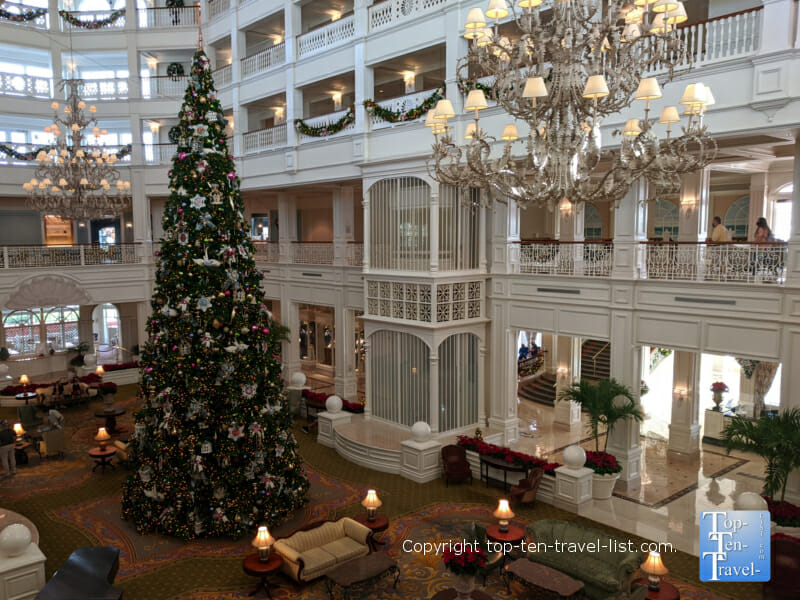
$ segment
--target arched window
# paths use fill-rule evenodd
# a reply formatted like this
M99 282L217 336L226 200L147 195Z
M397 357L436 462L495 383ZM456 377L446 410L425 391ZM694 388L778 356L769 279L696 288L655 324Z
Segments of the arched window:
M584 238L588 240L595 239L602 239L602 218L597 208L591 204L585 204L584 227Z
M664 239L677 240L678 233L679 213L678 207L672 202L665 200L658 200L655 202L654 219L654 236Z
M732 203L725 215L723 223L732 233L734 238L741 238L746 239L748 234L749 212L750 201L749 196L743 196Z
M34 355L42 353L41 343L46 343L46 350L62 351L77 346L79 342L78 326L79 316L79 306L75 305L60 307L33 308L25 310L3 311L3 323L5 335L5 344L11 355Z
M478 353L479 340L474 334L462 333L448 337L438 348L439 363L439 431L448 431L475 424L478 420L478 391L479 387L478 374Z
M40 326L41 320L41 309L27 310L3 311L3 321L5 336L5 343L11 355L34 355L41 338Z
M68 306L66 307L54 307L44 309L44 322L46 330L46 339L49 346L56 350L62 350L78 346L79 340L78 326L79 316L79 306Z

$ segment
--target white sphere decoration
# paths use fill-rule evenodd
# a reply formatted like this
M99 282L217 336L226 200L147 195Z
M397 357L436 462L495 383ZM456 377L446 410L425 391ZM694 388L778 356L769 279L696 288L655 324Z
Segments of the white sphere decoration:
M341 397L334 395L330 395L326 400L325 404L327 412L333 413L337 413L341 412L343 404Z
M767 501L757 493L751 492L744 492L738 496L734 503L734 510L768 510Z
M586 453L583 448L577 445L569 445L563 452L563 459L566 467L575 469L583 467L586 461Z
M431 429L429 425L425 422L421 421L417 421L412 425L411 429L411 433L414 441L419 442L425 442L431 439L432 435Z
M306 376L301 372L295 372L291 377L290 382L293 387L303 387L306 382Z
M32 535L30 530L26 525L19 523L14 523L5 527L0 533L0 549L9 557L18 556L25 552L32 540Z
M6 375L9 371L9 366L4 362L0 362L0 376Z
M93 354L88 354L84 356L84 365L87 367L91 367L95 366L97 362L97 357Z

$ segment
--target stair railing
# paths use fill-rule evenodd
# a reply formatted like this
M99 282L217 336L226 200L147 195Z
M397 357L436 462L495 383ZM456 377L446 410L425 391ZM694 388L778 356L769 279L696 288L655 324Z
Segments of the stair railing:
M592 357L593 365L593 375L595 376L597 375L596 370L596 364L597 358L604 350L610 346L610 342L608 342L602 346Z

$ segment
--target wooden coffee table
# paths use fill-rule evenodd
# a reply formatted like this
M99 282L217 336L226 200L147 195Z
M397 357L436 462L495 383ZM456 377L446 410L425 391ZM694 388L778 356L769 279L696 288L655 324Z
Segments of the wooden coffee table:
M551 568L529 560L525 557L514 561L504 569L503 576L507 589L510 589L510 580L516 580L535 592L551 597L563 599L583 598L584 583L576 580L563 573Z
M655 591L648 589L646 597L647 600L680 600L680 594L676 587L662 579L659 583L659 590ZM633 581L633 585L641 585L648 586L649 582L646 578L638 578Z
M454 588L447 588L436 593L430 600L456 600L458 593ZM471 592L470 596L472 600L493 600L493 598L483 591L476 589Z
M389 522L388 517L383 514L376 514L375 519L371 521L368 518L366 513L361 513L353 518L354 520L367 527L372 531L368 541L371 551L377 551L377 546L386 544L387 542L380 541L375 538L376 535L387 530Z
M259 585L248 595L253 596L263 589L269 598L272 598L270 587L267 578L269 575L279 570L283 564L283 558L275 552L271 552L267 561L263 562L260 559L258 553L254 553L247 556L243 561L243 571L248 575L260 578Z
M394 575L393 587L396 588L400 574L396 561L383 553L374 553L347 562L327 573L326 580L326 586L330 599L334 600L334 590L337 585L342 589L343 593L342 597L346 600L350 598L351 590L365 587L385 575L390 574Z
M115 466L111 463L111 458L116 454L117 450L114 446L108 446L104 448L94 447L88 451L89 456L93 458L96 464L92 471L93 472L100 466L103 474L107 465L108 466L115 470Z
M95 412L95 417L105 419L105 425L106 431L110 434L115 434L122 433L123 429L117 427L116 417L123 415L127 411L123 408L118 406L112 406L112 407L101 410Z

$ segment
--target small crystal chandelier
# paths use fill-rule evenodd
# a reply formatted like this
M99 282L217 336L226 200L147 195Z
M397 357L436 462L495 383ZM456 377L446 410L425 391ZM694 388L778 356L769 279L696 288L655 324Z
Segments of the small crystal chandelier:
M465 37L471 41L467 55L458 61L459 80L469 92L463 108L475 118L467 127L463 146L454 139L447 121L455 115L451 101L441 100L425 119L435 138L428 171L442 184L483 189L482 201L513 199L520 207L545 206L551 210L563 202L608 202L615 208L636 179L647 178L652 197L679 189L681 174L698 170L711 162L716 152L716 142L707 134L703 119L706 109L715 102L710 89L700 83L690 84L680 101L688 121L676 135L672 128L682 121L675 106L664 107L657 122L666 126L662 139L656 132L656 120L650 119L650 101L661 98L661 84L673 80L680 66L691 67L691 55L675 26L687 20L683 4L676 0L635 0L635 4L623 5L623 0L549 0L545 6L542 0L491 0L485 15L479 7L468 11ZM599 129L604 118L628 108L637 99L645 102L643 119L630 119L621 131L620 147L615 153L603 148ZM480 127L479 112L489 107L484 89L507 114L527 125L521 137L515 122L506 124L498 140ZM519 33L513 41L500 33L499 22L511 13ZM493 28L487 27L486 16L495 21ZM643 76L653 72L660 73L659 78Z
M31 207L41 212L74 219L87 219L121 214L130 204L130 182L122 179L114 165L118 159L117 155L104 150L101 145L87 146L84 137L86 129L92 125L92 134L96 139L106 131L101 131L97 125L95 106L88 106L89 117L85 115L86 103L80 98L78 90L85 83L80 79L61 80L60 89L68 88L68 95L63 110L63 117L58 114L59 102L52 102L51 107L55 112L53 124L45 128L45 132L54 134L56 140L55 145L48 150L40 150L36 157L38 164L34 178L22 185L28 196L28 202Z

